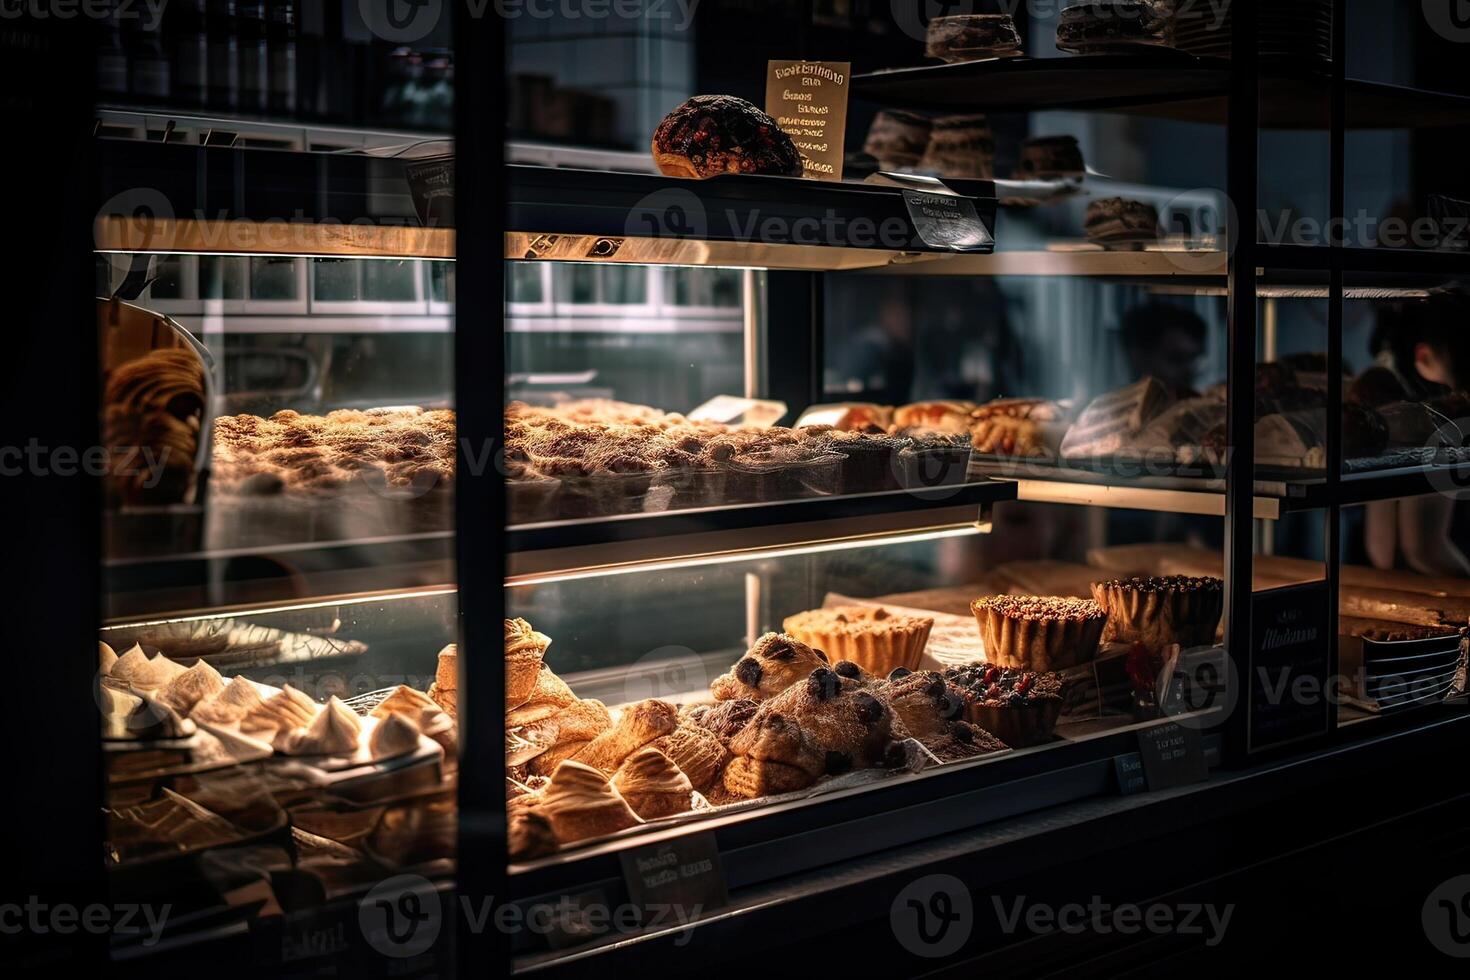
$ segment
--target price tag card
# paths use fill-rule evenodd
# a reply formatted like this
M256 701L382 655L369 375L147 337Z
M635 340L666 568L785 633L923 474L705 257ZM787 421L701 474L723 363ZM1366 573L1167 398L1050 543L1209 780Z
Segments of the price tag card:
M1149 790L1155 791L1187 785L1208 779L1208 769L1201 732L1171 722L1138 731L1139 752L1142 762L1143 773Z
M978 252L993 250L995 239L978 214L973 200L948 193L933 193L925 191L904 189L902 193L910 218L921 240L931 247L960 252Z
M1148 783L1144 771L1142 757L1140 753L1129 753L1124 755L1114 757L1114 766L1120 795L1126 796L1140 793L1148 790Z
M802 155L804 176L809 178L841 181L843 172L844 148L851 68L847 62L769 61L766 94L766 111L791 138Z
M729 897L717 842L713 832L690 834L673 840L621 852L620 859L631 902L642 910L646 924L691 922L706 912L728 905Z

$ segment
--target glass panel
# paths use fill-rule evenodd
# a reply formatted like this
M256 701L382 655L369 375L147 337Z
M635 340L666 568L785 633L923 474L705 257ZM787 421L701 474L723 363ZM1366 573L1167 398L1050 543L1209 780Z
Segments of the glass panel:
M342 259L313 259L314 281L314 298L319 301L340 302L360 299L360 284L358 263L352 260Z
M198 294L201 299L218 300L240 300L245 298L247 259L236 256L202 255L199 259Z
M390 261L367 261L360 264L362 280L362 296L365 300L385 302L412 302L418 299L418 287L420 266L417 262Z
M251 281L250 288L251 298L255 300L293 300L298 298L297 270L301 260L281 257L251 258Z
M283 960L385 962L404 947L357 923L372 888L404 873L423 883L420 899L446 892L456 876L457 682L452 653L458 630L453 508L455 465L453 266L437 246L323 259L417 224L405 165L419 157L452 154L453 46L447 4L395 12L380 4L319 4L290 0L176 0L150 8L107 0L98 18L97 199L146 203L115 215L164 255L132 254L98 230L97 296L119 293L127 273L151 263L151 282L127 302L99 307L102 425L106 448L100 668L94 686L101 718L103 840L68 842L104 859L112 904L167 909L157 936L112 934L112 956L153 972L178 972L156 959L219 962L221 934L296 935L299 922L329 922L330 942L268 942L251 955L264 975L286 971ZM414 971L453 974L452 931L431 923L438 940L412 952ZM194 218L198 239L170 241L167 214Z

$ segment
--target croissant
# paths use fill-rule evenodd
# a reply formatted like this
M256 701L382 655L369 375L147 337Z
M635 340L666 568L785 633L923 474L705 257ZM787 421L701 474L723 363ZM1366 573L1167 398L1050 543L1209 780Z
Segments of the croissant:
M531 694L524 703L507 712L506 727L516 727L545 719L578 701L577 697L565 683L551 670L543 664L536 674L536 683Z
M516 807L508 815L508 847L510 859L520 861L529 860L555 852L558 846L558 840L548 815L535 807Z
M592 767L570 760L559 764L535 808L548 822L558 842L563 844L614 833L642 823L604 774Z
M825 654L787 634L765 633L728 673L718 676L709 687L715 698L720 701L746 698L762 701L773 697L809 675L815 668L827 666L828 662Z
M666 756L651 746L646 746L630 756L612 777L611 784L624 798L635 813L645 821L691 811L693 804L694 787L684 772Z
M272 728L285 731L311 724L316 712L316 704L307 696L287 683L281 691L257 705L240 720L240 728L245 731L261 731Z
M529 623L522 619L504 619L506 703L507 711L529 700L535 690L544 655L551 642L550 638L535 631Z
M616 725L596 737L574 758L578 761L607 773L615 772L629 756L655 739L673 732L678 725L677 710L666 702L649 699L625 707Z
M256 686L246 678L236 677L226 684L218 695L198 702L190 713L190 717L202 721L219 725L233 724L240 721L263 704L263 700Z

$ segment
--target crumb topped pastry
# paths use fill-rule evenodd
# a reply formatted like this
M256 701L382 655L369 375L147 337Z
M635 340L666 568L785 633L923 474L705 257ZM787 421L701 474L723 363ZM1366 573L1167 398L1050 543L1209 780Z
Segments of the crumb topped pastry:
M979 627L987 661L1001 666L1038 671L1058 670L1089 662L1095 658L1108 614L1093 600L1059 597L1040 597L997 595L973 600L971 608Z
M1125 578L1092 584L1094 599L1108 614L1108 622L1102 638L1105 642L1142 643L1154 650L1173 644L1189 647L1212 643L1223 612L1223 580L1211 577L1198 578L1179 576Z
M850 662L873 674L884 675L899 667L913 669L917 666L934 623L933 618L895 615L882 607L845 606L804 612L783 620L783 628L789 634L827 653L829 658Z
M757 174L799 177L803 174L802 157L792 140L769 115L745 100L730 95L705 95L692 97L668 114L658 126L652 139L651 148L655 163L666 176L702 179L722 174Z

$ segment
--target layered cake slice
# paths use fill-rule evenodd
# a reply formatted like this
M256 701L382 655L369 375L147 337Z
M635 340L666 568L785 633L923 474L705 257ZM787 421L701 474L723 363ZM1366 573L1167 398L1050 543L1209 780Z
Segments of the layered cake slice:
M1172 402L1164 385L1155 378L1147 377L1131 386L1098 397L1084 410L1063 441L1061 451L1064 458L1073 459L1111 454L1124 447Z

